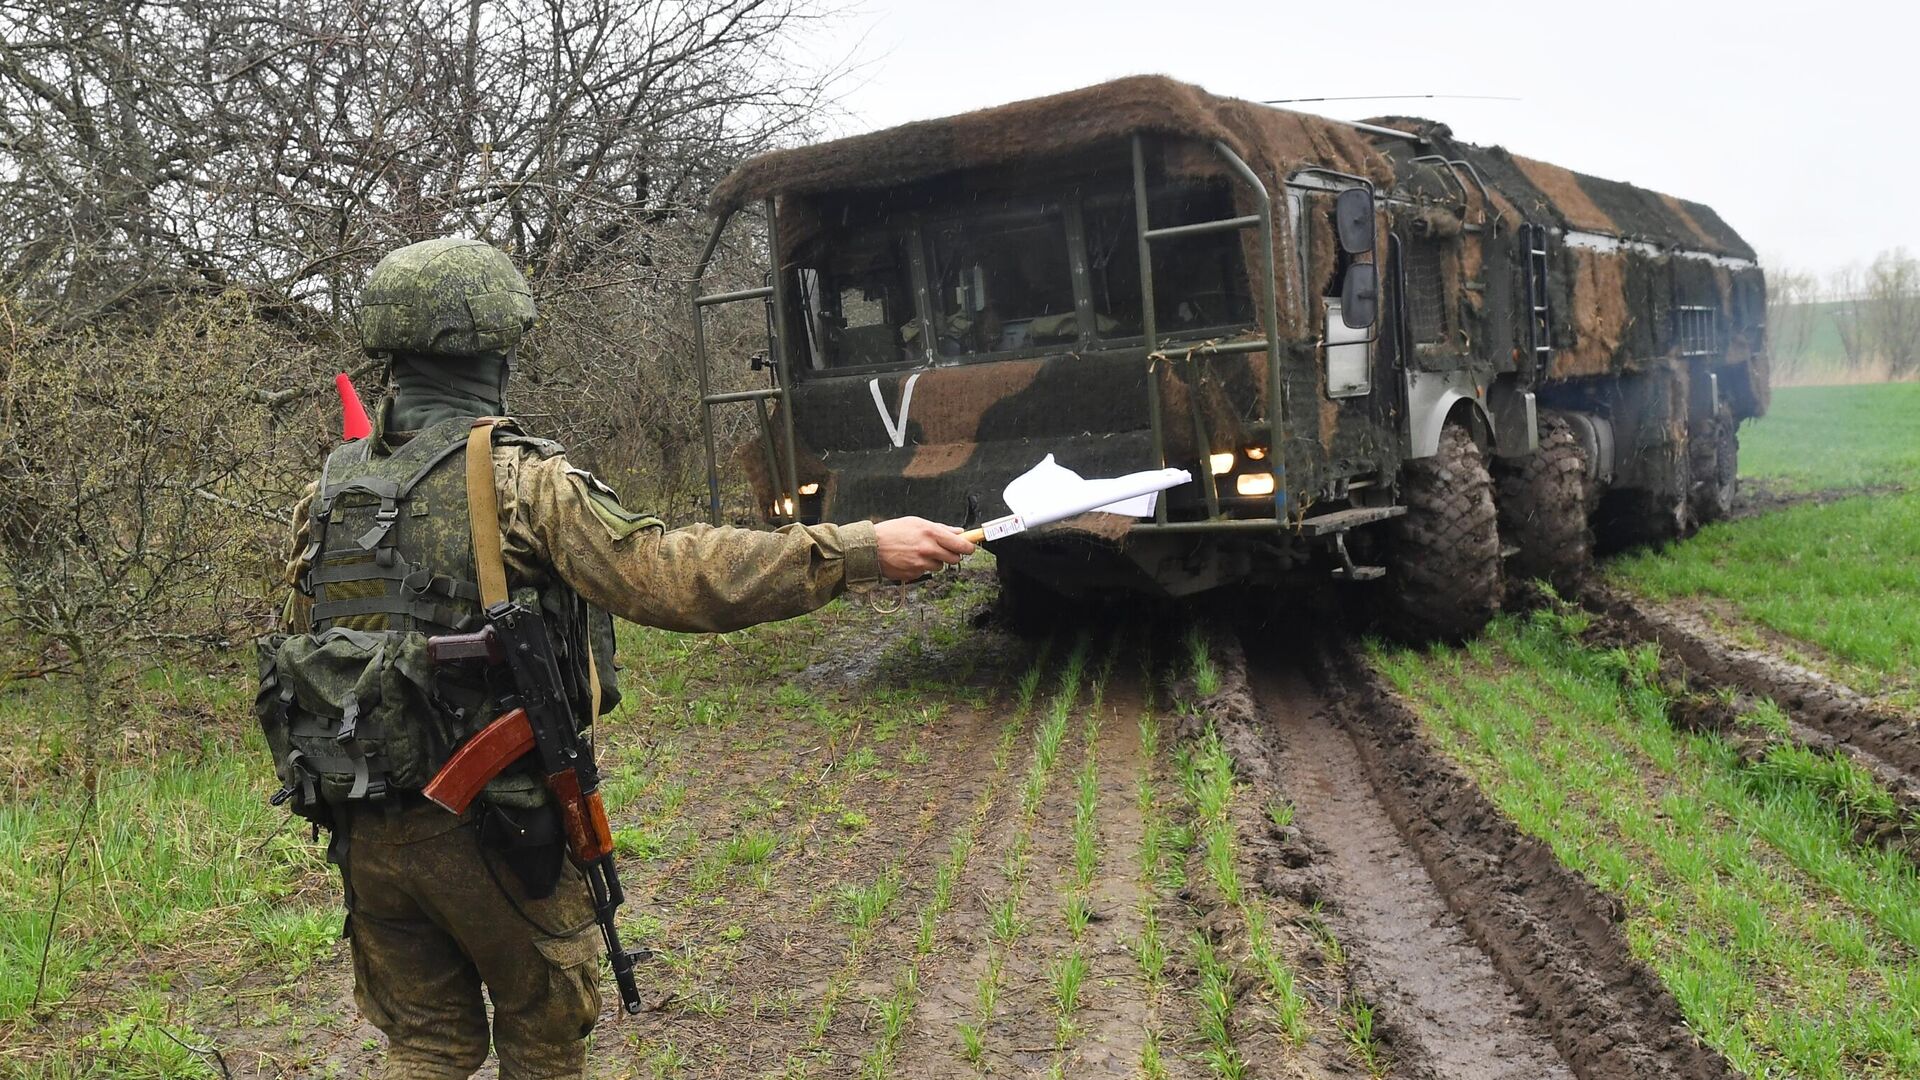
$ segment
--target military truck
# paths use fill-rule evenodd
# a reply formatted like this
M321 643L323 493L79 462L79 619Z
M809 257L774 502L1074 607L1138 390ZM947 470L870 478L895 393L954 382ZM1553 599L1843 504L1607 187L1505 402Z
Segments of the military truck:
M1735 484L1738 424L1768 406L1763 277L1751 248L1707 206L1456 140L1444 124L1399 116L1353 124L1222 97L1164 77L1133 77L1063 94L755 157L726 178L711 196L717 224L692 291L713 517L722 513L713 411L744 402L758 410L759 438L738 453L765 521L843 521L907 513L969 523L1006 513L1000 490L1047 454L1086 477L1181 465L1198 478L1163 498L1150 521L1093 513L994 545L1008 602L1121 590L1183 596L1227 586L1381 580L1402 625L1444 637L1475 632L1499 606L1505 577L1575 578L1600 543L1666 541L1727 513ZM765 305L770 386L728 393L713 390L702 321L717 304ZM757 212L771 263L761 287L715 293L698 283L731 220Z

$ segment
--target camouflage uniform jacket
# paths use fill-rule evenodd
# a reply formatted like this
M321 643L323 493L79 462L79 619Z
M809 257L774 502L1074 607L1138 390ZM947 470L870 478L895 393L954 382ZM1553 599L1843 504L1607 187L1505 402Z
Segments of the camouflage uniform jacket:
M699 525L668 531L658 520L626 511L610 488L570 464L557 445L536 440L518 440L494 447L494 467L505 561L510 587L541 587L557 575L588 602L628 621L679 632L722 632L814 611L849 587L863 587L879 580L875 534L871 523L790 525L773 532ZM287 581L298 581L308 540L308 511L318 485L310 485L296 509ZM286 615L289 630L305 629L310 600L294 590Z

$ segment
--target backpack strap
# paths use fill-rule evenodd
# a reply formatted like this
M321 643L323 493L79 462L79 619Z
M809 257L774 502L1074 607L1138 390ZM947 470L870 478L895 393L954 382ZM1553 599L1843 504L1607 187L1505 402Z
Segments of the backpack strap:
M482 607L489 608L508 599L497 495L493 470L493 436L496 429L513 421L499 417L484 417L474 420L467 439L466 482L471 540ZM589 719L599 715L601 685L590 642L586 647L590 703Z

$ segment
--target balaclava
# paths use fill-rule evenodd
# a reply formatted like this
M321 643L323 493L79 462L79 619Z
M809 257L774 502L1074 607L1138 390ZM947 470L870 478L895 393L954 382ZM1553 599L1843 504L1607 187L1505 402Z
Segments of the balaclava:
M387 423L392 432L418 432L449 418L505 415L505 388L514 352L512 348L473 355L454 356L395 352L391 361L393 400Z

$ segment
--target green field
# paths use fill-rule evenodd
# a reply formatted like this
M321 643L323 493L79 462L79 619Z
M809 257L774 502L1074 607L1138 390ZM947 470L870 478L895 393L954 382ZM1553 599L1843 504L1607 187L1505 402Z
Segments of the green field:
M1920 518L1920 492L1903 491L1793 506L1707 527L1686 542L1631 554L1610 564L1605 572L1613 582L1660 601L1692 603L1737 639L1782 650L1864 691L1913 702L1920 680ZM1920 383L1784 389L1777 391L1771 413L1742 430L1742 476L1778 492L1832 492L1863 488L1903 488L1920 474Z
M1609 578L1639 593L1665 601L1704 600L1738 636L1743 619L1817 648L1797 651L1866 693L1897 693L1910 700L1920 683L1920 514L1920 493L1887 496L1859 496L1824 505L1805 504L1747 519L1710 525L1693 538L1660 551L1639 552L1609 565Z
M1803 491L1913 484L1920 476L1920 383L1777 388L1769 414L1742 427L1740 476L1763 481L1778 491Z
M1553 609L1497 620L1483 638L1462 648L1374 649L1374 665L1412 708L1425 731L1522 830L1549 844L1562 862L1621 903L1630 946L1672 991L1693 1028L1746 1076L1850 1077L1920 1076L1920 878L1909 855L1862 838L1874 831L1913 829L1891 793L1847 758L1789 744L1785 716L1763 699L1724 732L1683 730L1651 647L1603 649L1581 639L1588 615ZM1920 492L1901 491L1920 471L1920 385L1867 385L1778 389L1771 414L1742 430L1742 477L1778 494L1873 491L1831 502L1809 501L1706 527L1692 539L1614 559L1601 570L1610 584L1654 601L1693 609L1731 638L1814 666L1898 708L1920 702Z
M787 1048L797 1075L918 1075L956 1068L1065 1074L1078 1049L1122 1044L1139 1075L1255 1075L1272 1060L1311 1076L1392 1072L1361 997L1325 998L1314 988L1341 977L1343 946L1307 911L1265 893L1247 875L1247 851L1292 811L1237 776L1217 738L1179 739L1169 729L1189 704L1162 696L1137 642L1080 634L1019 654L969 624L993 587L978 569L891 617L844 599L812 618L706 638L622 628L627 704L605 724L606 796L631 894L624 929L661 953L644 982L659 1011L605 1034L607 1076L730 1076L753 1063L748 1028ZM1583 645L1577 613L1499 620L1484 639L1461 649L1375 649L1373 662L1414 708L1428 735L1516 822L1621 904L1632 949L1672 990L1696 1030L1749 1076L1899 1076L1920 1074L1920 886L1906 857L1856 840L1863 822L1901 825L1889 794L1844 761L1777 743L1782 716L1764 705L1723 735L1676 729L1648 654ZM83 737L69 685L29 679L0 694L0 753L10 784L0 807L0 1077L220 1077L219 1046L237 1075L359 1075L378 1062L380 1043L348 998L336 880L305 831L263 801L272 784L249 718L249 674L236 656L214 674L154 673L115 693L107 732ZM1709 527L1688 541L1611 562L1611 582L1661 602L1693 605L1746 642L1789 653L1899 705L1920 699L1920 490L1811 502ZM1783 492L1905 485L1920 462L1920 386L1781 389L1771 415L1745 429L1743 473ZM1176 651L1203 697L1217 680L1198 635Z

